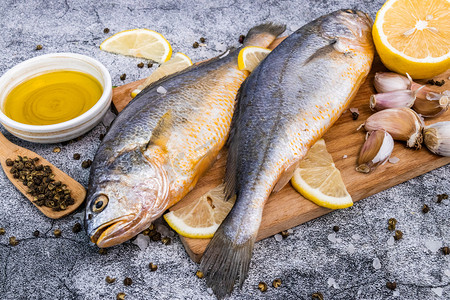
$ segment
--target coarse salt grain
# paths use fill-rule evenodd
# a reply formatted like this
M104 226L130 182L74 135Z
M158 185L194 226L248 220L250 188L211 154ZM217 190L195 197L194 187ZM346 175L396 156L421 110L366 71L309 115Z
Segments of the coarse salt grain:
M435 288L430 289L434 292L434 293L440 297L442 296L443 292L443 288L439 287Z
M286 231L290 234L292 234L294 232L293 229L289 229Z
M148 236L141 234L139 234L134 241L131 242L136 245L140 248L141 251L145 250L148 246L150 241L150 239Z
M444 272L445 275L449 277L450 277L450 269L446 269Z
M362 237L358 234L353 234L352 237L352 239L356 240L356 241L360 239Z
M388 160L390 163L395 164L399 162L401 160L397 157L390 157Z
M161 94L166 94L167 92L167 91L164 87L160 86L157 88L157 92Z
M358 113L359 113L359 112L358 108L352 108L348 109L350 110L350 112L354 113L352 112Z
M212 295L213 294L213 290L211 288L207 288L207 290L208 294Z
M393 291L393 296L396 297L400 296L400 292L398 290L394 290L396 291Z
M334 243L338 240L336 240L336 234L334 233L330 233L332 234L329 234L327 238L328 238L328 240Z
M274 237L277 242L283 241L281 240L283 239L281 234L275 234Z
M392 235L387 241L387 245L392 246L394 245L395 241L394 237Z
M380 261L376 256L373 260L373 268L377 270L381 268L381 263Z
M353 254L355 252L355 248L353 244L350 243L347 248L347 251L351 254Z
M332 287L336 289L339 289L339 287L337 283L334 278L330 278L332 277L328 278L327 283L328 283L328 287Z
M345 155L342 155L344 156L341 158L345 159L349 156Z
M425 247L432 252L436 252L437 251L442 247L442 243L441 241L431 240L426 240L425 243Z

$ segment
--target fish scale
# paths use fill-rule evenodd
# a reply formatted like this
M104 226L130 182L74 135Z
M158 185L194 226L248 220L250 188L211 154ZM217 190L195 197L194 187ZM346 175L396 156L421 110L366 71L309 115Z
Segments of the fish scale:
M236 194L235 205L218 229L207 247L202 259L200 268L206 276L207 282L219 299L232 292L236 279L242 285L247 275L254 243L260 226L264 205L271 193L279 190L289 181L299 162L311 147L339 117L349 104L370 70L374 54L371 36L371 20L365 13L352 10L340 10L317 19L299 29L284 40L255 69L242 86L237 109L233 118L225 177L226 193L229 198Z
M229 51L217 58L191 67L184 71L162 79L141 91L115 119L99 147L91 167L85 217L87 231L92 241L100 247L110 247L130 239L145 229L168 208L176 203L194 187L200 177L210 166L227 140L231 125L238 89L249 73L238 68L238 50ZM284 31L284 26L264 24L250 29L244 45L252 45L266 47L280 34ZM164 93L160 93L160 87L164 87Z

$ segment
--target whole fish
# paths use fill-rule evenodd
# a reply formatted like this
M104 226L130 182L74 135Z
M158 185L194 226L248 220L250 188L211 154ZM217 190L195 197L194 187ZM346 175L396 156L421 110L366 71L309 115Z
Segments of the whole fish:
M241 287L247 275L253 247L261 221L264 204L272 192L280 190L291 178L295 169L308 150L331 126L347 107L370 71L374 55L374 50L371 35L372 19L363 12L351 10L340 10L319 18L302 27L287 38L267 56L253 72L242 86L238 101L238 108L234 115L229 147L225 181L228 198L236 193L237 198L234 206L210 242L202 259L200 268L207 277L207 283L219 298L223 298L233 290L234 283L239 278Z
M212 60L192 67L185 71L162 79L140 92L117 117L99 147L93 162L91 169L85 216L86 229L92 241L100 247L110 247L128 240L145 229L168 208L176 203L194 187L200 177L216 158L219 151L225 143L228 136L235 105L235 97L240 86L249 73L238 69L238 49ZM250 29L243 46L252 45L266 47L280 34L284 31L285 27L271 24L264 24Z

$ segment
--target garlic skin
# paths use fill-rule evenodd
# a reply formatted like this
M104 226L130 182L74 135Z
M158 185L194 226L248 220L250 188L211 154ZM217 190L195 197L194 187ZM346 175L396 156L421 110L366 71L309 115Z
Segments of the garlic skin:
M394 146L394 140L390 134L383 130L376 130L368 133L366 140L361 149L358 161L357 171L363 173L368 173L373 170L380 165L383 165L389 158L393 150Z
M425 127L423 131L424 138L424 142L428 149L432 152L439 155L443 156L450 157L450 121L446 121L442 122L439 122Z
M412 107L415 101L416 97L416 92L409 90L399 90L371 95L370 100L370 108L374 111L378 111L391 108Z
M422 131L424 124L420 116L410 108L393 108L391 109L387 109L377 112L369 117L363 125L366 131L383 130L387 131L391 135L394 140L406 141L407 147L414 147L419 149L423 140Z
M411 89L412 80L411 80L404 76L396 73L390 72L376 72L374 79L374 87L378 93L384 93L399 90L407 90Z
M450 105L450 91L447 90L442 93L428 92L425 99L417 97L412 108L419 114L424 117L436 117L442 114L447 111Z

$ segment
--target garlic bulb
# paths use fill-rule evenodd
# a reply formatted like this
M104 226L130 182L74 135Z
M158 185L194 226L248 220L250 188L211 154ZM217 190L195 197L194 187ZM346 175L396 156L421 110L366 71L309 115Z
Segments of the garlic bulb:
M384 164L389 158L393 150L394 146L394 141L390 134L383 130L376 130L368 133L368 135L364 144L361 149L360 154L358 160L358 167L355 169L359 172L368 173L373 170L378 166Z
M424 139L425 144L430 151L436 154L444 156L450 157L450 121L445 121L443 122L439 122L425 127L423 131Z

